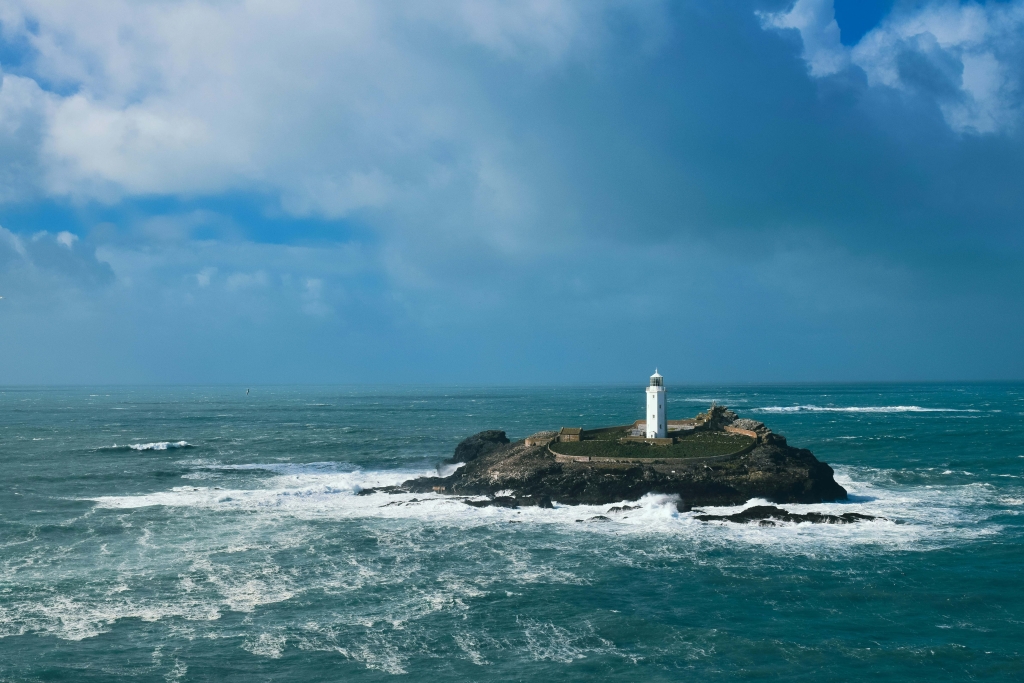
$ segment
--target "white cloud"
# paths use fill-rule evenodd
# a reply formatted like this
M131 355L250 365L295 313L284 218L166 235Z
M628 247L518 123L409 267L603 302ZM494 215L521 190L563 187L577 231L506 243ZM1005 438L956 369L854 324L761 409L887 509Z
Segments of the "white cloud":
M42 151L48 167L47 190L56 195L89 195L104 198L127 194L163 193L170 189L180 193L194 193L221 187L231 152L218 143L205 121L179 112L167 111L155 103L116 108L83 95L62 98L53 109Z
M947 124L956 132L980 134L1009 132L1018 127L1023 108L1019 66L1024 58L1024 0L1002 3L975 4L947 1L910 5L895 11L850 49L840 44L838 27L833 18L833 0L798 0L788 12L763 15L765 27L799 29L804 45L804 57L813 76L822 77L834 74L851 64L863 69L870 87L887 88L932 101L940 110Z
M32 197L38 193L41 179L39 152L53 107L58 98L46 92L32 79L0 72L0 201L18 200Z
M393 180L376 168L368 172L353 171L343 178L339 179L328 176L307 179L303 182L287 189L282 198L282 205L285 210L297 216L320 215L331 218L343 217L358 209L383 206L398 193Z
M766 28L787 29L795 29L799 31L803 42L803 57L812 76L820 77L834 74L849 66L849 53L841 43L839 27L835 19L832 0L797 0L791 9L786 12L759 14Z
M265 287L268 283L267 274L261 270L251 273L243 273L245 272L234 273L228 276L226 282L227 289L232 290L241 290Z
M307 278L304 283L304 290L302 294L302 298L303 302L302 307L303 312L311 316L322 317L329 315L332 310L325 302L323 296L324 283L322 279L316 278Z
M621 0L580 3L563 0L454 0L389 3L325 0L302 0L281 4L250 0L142 3L120 0L83 3L70 0L13 0L0 8L0 23L7 38L32 45L20 76L5 76L0 94L0 140L20 140L23 149L7 157L6 173L14 159L37 165L35 189L53 196L110 201L133 195L203 195L238 190L277 194L285 211L297 215L337 218L433 193L439 178L470 189L480 181L473 159L490 156L504 144L500 127L495 126L486 88L465 65L466 60L514 61L518 68L543 72L578 57L589 59L601 46L609 11L633 16L653 33L661 2L640 6ZM34 136L25 134L26 121L38 129Z
M115 277L109 265L96 257L95 251L88 249L73 249L79 238L70 232L62 231L55 235L46 231L38 232L26 239L0 226L0 285L7 291L34 295L38 293L59 298L65 293L80 290L91 290L99 286L108 285Z
M19 236L0 226L0 241L6 244L8 250L21 259L28 259L27 251L23 242Z
M67 249L72 249L74 245L78 240L78 236L66 231L60 231L56 237L56 242Z
M195 275L196 280L199 287L207 287L210 285L212 278L216 273L218 269L211 267L205 267L197 273Z
M464 24L472 41L511 58L521 57L525 53L532 53L546 60L558 60L571 50L575 43L587 40L589 32L596 28L591 16L586 16L595 8L600 8L599 3L572 3L544 0L525 0L518 2L463 0L457 4L457 14ZM581 30L581 24L585 24L588 30Z

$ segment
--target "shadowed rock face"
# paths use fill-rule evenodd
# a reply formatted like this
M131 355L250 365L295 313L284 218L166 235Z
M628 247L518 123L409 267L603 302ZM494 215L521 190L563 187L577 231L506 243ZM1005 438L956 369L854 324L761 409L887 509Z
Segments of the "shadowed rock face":
M803 514L791 513L786 510L773 506L753 506L733 515L721 515L699 514L694 518L704 521L725 521L739 523L746 523L757 520L761 526L774 526L779 522L804 522L834 524L845 524L879 519L873 516L856 513L846 513L839 515L834 515L812 512Z
M496 430L487 430L472 436L462 441L456 448L453 457L447 462L452 463L466 463L493 452L510 443L504 431Z
M501 505L550 505L551 500L564 504L604 504L637 499L648 493L678 494L687 505L739 505L752 498L762 498L775 503L813 503L846 499L848 492L834 480L832 468L816 459L810 451L789 446L784 437L762 428L764 433L758 446L748 453L730 460L705 462L697 460L675 464L591 463L557 462L545 446L527 446L524 441L509 443L503 431L491 430L470 437L457 446L453 461L467 463L449 477L422 477L385 490L395 492L442 492L455 495L490 496L508 490L513 492L512 500L501 500Z

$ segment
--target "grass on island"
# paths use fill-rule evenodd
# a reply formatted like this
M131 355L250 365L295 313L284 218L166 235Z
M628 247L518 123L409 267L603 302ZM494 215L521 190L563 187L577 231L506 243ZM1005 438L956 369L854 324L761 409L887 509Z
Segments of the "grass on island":
M679 438L678 442L668 446L661 446L642 443L618 443L618 439L629 434L627 429L610 431L584 431L580 442L561 442L552 444L552 450L565 455L622 458L686 458L725 455L739 451L751 443L752 439L744 435L721 432L699 432L689 433Z

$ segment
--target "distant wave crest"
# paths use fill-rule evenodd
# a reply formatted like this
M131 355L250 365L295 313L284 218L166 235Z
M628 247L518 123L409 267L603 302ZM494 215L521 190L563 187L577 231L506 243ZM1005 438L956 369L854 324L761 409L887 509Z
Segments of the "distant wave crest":
M327 462L295 463L284 462L280 463L238 464L221 464L205 465L202 469L224 471L265 471L280 475L307 475L330 474L357 469L356 465L346 462L327 461Z
M753 409L754 412L773 413L820 412L876 413L902 413L925 412L981 412L975 409L929 408L917 406L862 406L840 407L808 405L798 405L796 406L774 406L762 407Z
M165 441L159 442L144 443L121 445L116 444L112 446L99 449L100 450L129 451L129 450L140 451L161 451L170 449L193 448L194 446L183 440L182 441L172 442Z

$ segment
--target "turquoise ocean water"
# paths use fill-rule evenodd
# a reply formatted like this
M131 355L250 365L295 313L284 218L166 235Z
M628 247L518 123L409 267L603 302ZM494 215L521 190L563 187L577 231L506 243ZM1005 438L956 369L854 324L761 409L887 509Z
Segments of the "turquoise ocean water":
M888 520L846 526L790 525L778 528L698 522L663 496L646 496L641 509L613 522L583 522L608 508L479 509L433 495L356 496L358 489L432 472L462 437L486 428L504 428L513 438L564 425L596 426L629 422L643 414L643 387L545 388L254 388L247 397L244 388L3 388L0 399L0 681L377 680L830 680L1023 680L1024 658L1024 384L901 384L669 388L669 417L692 415L714 399L766 424L833 465L851 501L791 508L883 515Z

